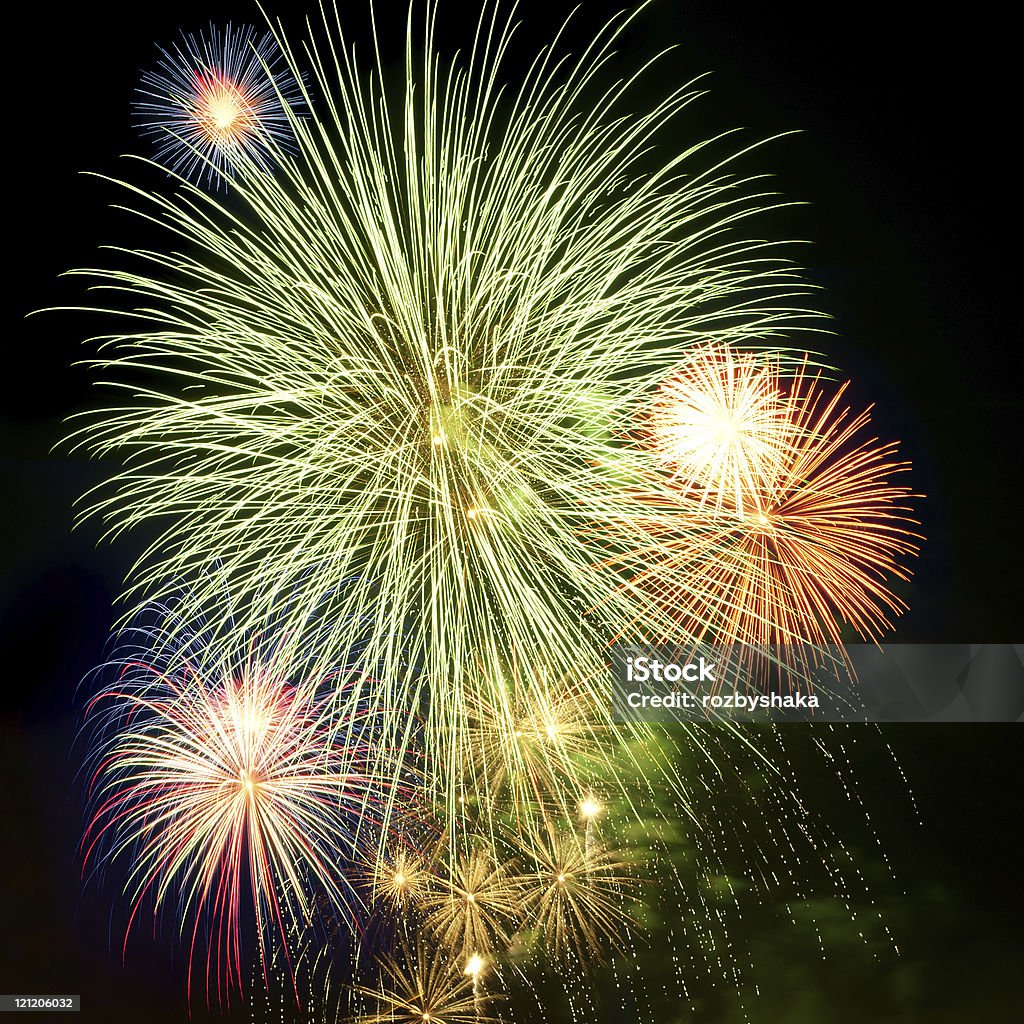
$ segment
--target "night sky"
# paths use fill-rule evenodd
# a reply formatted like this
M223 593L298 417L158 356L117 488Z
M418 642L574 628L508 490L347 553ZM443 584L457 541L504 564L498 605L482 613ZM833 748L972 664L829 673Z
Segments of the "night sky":
M925 542L893 641L1019 642L1023 565L1019 525L1024 494L1019 463L1022 356L1012 246L1020 237L1016 126L1020 121L1017 38L985 3L964 7L955 21L914 5L864 3L851 6L657 0L626 34L618 67L629 72L667 43L679 43L635 97L652 102L679 83L707 70L709 94L678 127L680 147L725 128L744 127L752 140L800 129L762 149L744 167L773 174L772 188L804 204L765 220L764 233L810 241L793 253L817 286L836 335L819 342L828 362L850 375L853 404L875 403L875 429L912 460ZM69 268L104 262L97 245L145 243L136 224L108 207L121 197L113 186L78 173L132 174L117 154L143 151L130 126L130 99L140 71L180 29L200 30L211 21L259 22L258 11L247 3L25 5L6 35L9 75L6 231L8 269L4 419L3 575L0 592L3 656L0 732L0 993L81 993L88 1022L186 1021L182 963L171 933L134 935L123 963L116 889L80 878L81 791L75 779L84 749L74 745L82 704L79 681L101 659L121 579L141 545L137 539L99 545L95 523L72 532L73 501L104 474L101 467L52 448L64 432L63 419L95 401L85 369L71 366L101 323L80 313L24 317L36 308L85 302L81 281L57 277ZM1019 815L1024 739L1017 725L888 728L885 735L917 801L892 786L892 763L856 765L861 793L890 852L896 881L882 897L898 908L900 948L928 987L887 1021L1009 1020L1022 953ZM528 57L573 7L565 0L522 3L524 23L516 53ZM619 4L586 2L569 35L576 51ZM394 18L390 60L400 60L405 5L380 3ZM297 35L306 5L269 2ZM443 0L440 37L452 45L466 42L466 17L446 28ZM358 39L364 4L354 1L349 21ZM847 809L822 808L840 833ZM861 996L834 988L846 1014Z

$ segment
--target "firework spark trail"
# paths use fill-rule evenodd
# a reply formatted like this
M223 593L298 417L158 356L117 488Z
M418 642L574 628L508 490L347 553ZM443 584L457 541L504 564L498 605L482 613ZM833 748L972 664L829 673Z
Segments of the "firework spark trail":
M206 35L187 35L169 50L163 49L157 67L143 75L134 115L141 134L154 140L156 161L185 178L217 185L235 173L242 163L251 162L263 170L271 167L276 149L290 150L294 144L290 118L302 101L294 76L283 65L283 57L270 33L258 37L254 29L228 26L221 31L212 25Z
M118 675L89 702L86 719L95 736L89 794L91 813L82 843L85 865L98 869L128 859L126 888L131 905L128 933L147 904L155 914L172 905L185 933L191 919L189 988L203 934L207 945L206 993L224 999L242 984L245 919L253 914L261 946L271 933L284 945L297 922L308 921L312 913L311 893L321 893L356 929L360 900L343 867L377 844L399 773L379 774L372 715L361 713L339 727L337 697L357 684L339 672L328 678L301 677L302 668L264 637L241 649L206 648L198 661L190 660L197 644L182 652L157 627L128 628L120 638L119 656L105 667Z
M601 935L584 963L570 944L558 970L545 975L544 984L555 978L564 986L567 1011L578 1024L599 1019L596 988L589 968L605 954L615 988L633 1020L659 1020L665 1005L656 993L671 994L696 1013L695 996L706 978L735 985L738 1017L755 1016L753 1006L744 1006L743 990L751 981L751 951L738 937L750 933L750 912L775 905L791 927L819 930L834 909L846 910L853 935L894 948L890 938L878 926L879 915L870 886L851 859L850 836L838 837L803 802L804 775L818 777L823 767L852 800L849 766L833 763L843 744L830 736L829 751L818 761L793 761L794 746L782 729L762 729L744 745L728 731L709 727L695 736L664 735L664 741L674 747L685 789L681 803L672 798L673 812L665 813L666 790L660 789L656 772L641 773L632 780L644 821L622 807L605 809L612 819L606 823L627 864L617 870L622 886L611 890L616 912L648 923L659 918L669 960L644 955L645 927L639 924L616 927L617 942ZM792 915L792 906L804 908L800 919ZM821 943L821 956L827 957L827 943ZM865 813L863 825L875 829ZM593 919L583 915L580 928Z
M411 716L426 711L424 744L437 760L431 786L455 817L468 716L483 703L496 708L495 730L513 775L517 769L517 703L550 703L549 684L573 666L591 665L608 639L663 610L580 536L585 523L616 524L642 549L647 522L629 509L623 482L651 479L652 452L623 444L606 425L629 422L636 407L696 342L765 344L806 323L806 312L792 302L804 287L776 247L742 238L742 222L775 202L756 185L698 144L651 172L643 162L660 129L681 115L699 92L687 84L643 116L625 113L634 80L602 88L603 69L628 19L613 21L575 64L554 48L542 52L517 91L503 89L499 78L512 26L488 3L465 64L441 62L428 15L423 65L415 59L410 19L405 102L394 110L327 15L324 40L313 43L308 91L288 42L278 41L315 116L290 121L298 147L294 156L274 151L277 174L239 166L229 207L187 184L175 198L134 191L144 213L163 223L184 243L181 255L137 254L150 269L85 271L139 307L125 333L109 338L95 365L133 397L84 429L76 443L125 465L85 512L106 522L111 536L158 519L163 532L135 566L128 601L145 600L166 578L203 579L200 600L229 589L248 609L242 628L256 627L289 603L296 624L310 611L293 597L300 579L310 596L334 593L332 652L352 650L354 634L375 623L364 659L389 685L377 690L378 709L398 744L409 741ZM510 696L499 682L528 660L520 694ZM609 716L603 687L591 682L591 704Z

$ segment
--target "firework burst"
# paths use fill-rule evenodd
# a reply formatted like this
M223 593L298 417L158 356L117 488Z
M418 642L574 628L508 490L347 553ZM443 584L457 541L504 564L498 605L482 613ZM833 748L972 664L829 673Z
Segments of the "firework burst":
M140 132L155 141L155 159L182 177L217 184L232 174L243 160L267 170L278 153L294 148L292 119L302 98L293 75L283 65L282 55L270 33L259 36L251 27L233 28L230 24L223 31L212 25L205 36L187 35L169 50L161 49L162 56L156 68L143 76L134 112Z
M772 406L773 439L752 446L755 452L764 447L771 456L746 462L749 472L727 474L731 485L719 488L714 511L705 507L703 495L694 496L690 479L678 478L675 493L640 494L649 539L642 548L628 552L618 564L645 566L631 577L629 585L646 591L665 616L661 638L755 645L760 649L797 644L840 644L844 625L866 638L879 638L904 606L891 590L891 581L908 579L905 559L916 552L908 489L891 479L909 467L895 458L896 447L868 437L869 412L854 415L841 404L846 385L831 389L818 376L799 369L783 375L776 360L763 357L757 390ZM721 377L704 371L722 355L712 351L700 362L700 380L687 380L686 389L710 380L722 385L716 404L732 389L734 361L725 358ZM724 464L715 454L707 464L715 468Z
M645 440L671 471L676 487L694 492L700 505L708 504L716 513L730 507L743 516L744 510L758 512L763 481L773 478L790 454L793 426L780 388L777 361L754 353L737 353L727 348L708 347L697 349L669 379L660 385L646 419Z
M547 955L558 962L571 957L580 967L590 961L601 961L609 952L623 947L636 922L626 910L633 882L627 872L628 863L622 854L602 847L570 830L548 823L526 836L521 848L529 870L518 876L530 926L541 931Z
M462 855L452 855L445 869L439 873L424 903L425 909L424 927L445 948L464 958L493 951L495 945L507 942L520 908L518 888L513 879L511 863L501 858L496 848L482 841L477 847Z
M382 904L389 910L400 913L423 906L433 879L426 862L420 854L400 847L393 855L377 857L366 873L375 903Z
M356 986L354 991L374 1007L356 1017L359 1024L489 1024L498 1020L490 1013L497 996L482 991L481 976L485 966L482 958L463 961L455 959L441 947L434 947L420 936L414 942L400 941L395 954L382 957L378 987Z
M517 90L499 85L512 24L489 2L466 60L446 64L436 52L431 15L426 18L425 60L417 64L411 18L404 101L396 108L359 64L329 16L324 40L309 44L319 109L293 126L298 151L271 176L238 166L229 210L213 195L151 196L156 218L189 244L173 263L138 252L148 271L90 271L146 309L96 360L106 378L129 388L133 398L86 429L79 439L94 454L125 465L87 513L106 521L112 535L158 519L164 531L139 561L127 599L142 600L168 578L196 579L212 563L205 597L227 589L247 608L246 629L276 616L284 603L297 625L309 616L295 592L334 594L332 652L349 651L373 622L363 657L390 684L376 691L377 707L399 746L410 737L410 716L424 713L423 745L435 760L430 786L454 819L465 762L467 722L483 707L491 708L508 778L523 775L516 735L523 703L544 715L552 684L572 667L599 664L605 643L650 613L650 601L581 536L586 523L631 530L634 550L645 540L646 522L624 506L624 482L651 479L652 452L623 443L611 425L629 423L637 405L682 359L698 337L719 344L769 339L806 319L791 297L803 290L791 267L763 243L744 240L741 223L774 201L731 172L732 153L698 166L699 145L652 170L648 156L663 125L680 117L699 92L687 84L645 115L627 114L629 88L603 88L601 71L629 19L613 21L578 61L545 49ZM612 729L605 689L587 669L588 703ZM523 701L494 689L525 658ZM281 41L294 79L302 81L291 49ZM134 373L143 368L153 386L140 389Z
M464 732L465 753L462 788L480 803L494 806L500 801L515 813L540 808L564 815L579 801L579 795L594 776L607 776L613 753L608 734L609 726L602 724L602 708L594 705L595 680L580 672L546 684L525 686L517 673L501 683L493 683L475 694Z
M324 898L353 925L359 904L343 865L377 846L395 775L379 776L373 771L380 754L370 752L374 736L368 717L355 717L340 725L336 719L337 695L356 683L339 675L311 680L278 649L256 641L243 651L218 655L206 647L195 661L157 628L128 629L121 638L118 657L106 667L118 676L88 703L87 720L97 734L89 791L92 811L83 842L85 864L128 862L126 888L132 905L128 931L149 904L154 914L169 906L189 935L190 965L205 943L207 950L206 992L223 998L241 986L247 921L253 921L261 946L268 937L287 954L288 942Z

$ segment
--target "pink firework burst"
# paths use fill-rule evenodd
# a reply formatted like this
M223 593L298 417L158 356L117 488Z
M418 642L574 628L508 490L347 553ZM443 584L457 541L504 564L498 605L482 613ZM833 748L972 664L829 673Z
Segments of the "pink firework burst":
M119 659L117 679L90 702L86 717L98 728L89 786L91 813L83 842L86 864L126 865L126 890L131 906L128 934L146 907L155 915L171 907L189 947L190 978L205 946L207 1002L214 992L222 1002L241 987L248 930L253 923L265 964L271 941L285 956L325 897L357 928L359 899L349 879L351 865L382 842L382 825L394 800L410 803L372 732L370 716L337 717L338 706L352 707L350 689L367 681L334 673L317 679L292 681L294 666L285 653L253 649L219 664L204 656L196 662L170 647L155 630L149 656Z

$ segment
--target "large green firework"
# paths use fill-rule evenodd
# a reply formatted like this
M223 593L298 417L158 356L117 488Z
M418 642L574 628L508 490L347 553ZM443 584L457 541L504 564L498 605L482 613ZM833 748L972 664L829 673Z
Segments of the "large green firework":
M295 644L311 616L334 623L327 656L359 649L370 673L395 682L371 694L402 745L422 741L434 765L439 795L454 813L472 741L470 723L483 706L511 778L531 771L519 742L524 705L541 721L558 699L551 686L573 672L588 682L579 702L584 720L608 726L600 653L611 638L678 631L678 620L629 583L630 575L593 537L624 553L673 543L647 534L645 510L625 498L638 480L648 495L666 487L653 454L623 440L639 408L696 344L784 347L785 332L806 324L799 278L776 246L748 238L745 222L777 201L734 170L740 151L720 139L679 146L665 126L686 137L685 114L700 90L688 82L645 113L634 112L637 72L618 79L607 68L629 17L614 19L577 60L555 44L539 53L516 87L505 83L503 68L514 30L511 14L487 3L467 56L447 62L436 50L434 9L408 21L404 93L393 100L379 52L357 56L331 12L300 52L278 38L312 115L290 117L295 153L274 152L275 173L240 164L226 197L209 195L183 181L167 193L127 185L135 209L176 237L175 250L131 252L130 268L81 271L117 293L125 330L106 339L94 366L126 397L75 433L75 443L123 465L84 510L116 533L154 522L159 534L132 571L125 600L135 606L179 578L191 581L199 601L228 591L247 612L237 630L291 617ZM561 802L573 808L581 791L570 773ZM555 743L554 767L573 762Z

